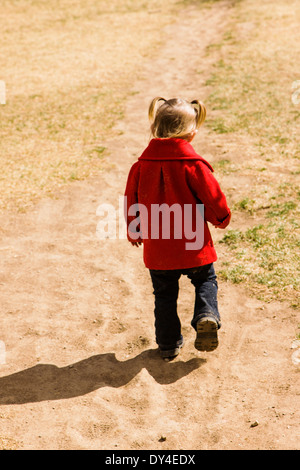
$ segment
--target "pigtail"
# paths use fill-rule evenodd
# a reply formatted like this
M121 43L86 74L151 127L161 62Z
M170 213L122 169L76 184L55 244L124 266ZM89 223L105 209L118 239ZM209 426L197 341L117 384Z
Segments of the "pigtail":
M160 97L155 97L150 104L148 112L148 115L150 122L153 122L155 118L156 112L156 106L158 102L162 100L162 101L166 102L166 100L164 98Z
M196 112L196 127L197 129L202 125L205 120L206 116L206 109L205 105L201 102L197 100L193 100L191 103L191 104L194 108Z

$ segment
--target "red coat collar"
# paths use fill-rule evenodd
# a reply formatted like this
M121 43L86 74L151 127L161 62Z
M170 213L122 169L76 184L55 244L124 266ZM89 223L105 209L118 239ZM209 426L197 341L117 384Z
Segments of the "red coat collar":
M172 138L168 139L152 139L147 147L139 158L139 160L150 160L154 161L161 160L199 160L206 164L210 169L212 171L214 171L210 164L204 159L196 153L194 149L190 143L183 139L177 138Z

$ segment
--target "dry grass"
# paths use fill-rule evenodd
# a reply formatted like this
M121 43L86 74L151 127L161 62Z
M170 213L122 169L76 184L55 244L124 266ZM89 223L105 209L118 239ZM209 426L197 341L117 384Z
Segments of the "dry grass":
M299 28L300 6L296 0L268 0L261 2L254 0L244 0L235 4L229 26L222 43L209 46L208 53L216 55L214 70L207 84L210 90L209 104L213 110L208 125L213 132L221 135L239 157L233 160L230 151L219 167L226 175L235 170L236 182L240 176L249 177L249 184L233 207L235 215L241 212L249 215L249 228L245 230L230 230L221 241L229 247L229 261L225 262L220 275L234 282L242 282L264 300L287 300L295 307L299 306L299 209L300 105L292 101L292 84L300 78L299 72L300 32ZM239 195L243 189L239 186Z
M5 80L7 91L7 103L0 106L1 129L0 134L0 210L23 210L36 199L52 193L58 188L76 179L81 179L105 169L105 139L113 133L113 123L122 116L125 96L135 91L131 88L134 78L140 74L143 59L154 52L161 40L160 32L165 24L175 19L177 4L175 0L168 1L158 0L141 2L134 0L111 1L99 0L2 0L0 21L1 37L0 80Z
M300 106L295 106L292 101L292 84L299 78L298 65L300 32L298 27L300 18L300 4L294 0L269 0L260 3L256 0L244 0L235 7L230 27L226 33L222 44L211 45L210 49L217 48L218 54L215 65L215 72L207 83L214 87L210 97L215 113L214 119L210 123L216 132L223 133L237 131L255 139L254 143L260 149L260 155L271 159L283 156L286 163L286 157L291 157L290 165L298 164L292 160L300 157L299 121L300 113Z

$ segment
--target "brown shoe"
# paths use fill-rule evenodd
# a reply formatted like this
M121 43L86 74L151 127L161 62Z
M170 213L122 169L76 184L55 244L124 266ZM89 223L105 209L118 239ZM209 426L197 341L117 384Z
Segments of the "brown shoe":
M207 316L202 318L198 321L196 326L197 330L197 334L195 342L195 348L200 351L211 351L215 350L218 346L218 324L216 320L211 316Z

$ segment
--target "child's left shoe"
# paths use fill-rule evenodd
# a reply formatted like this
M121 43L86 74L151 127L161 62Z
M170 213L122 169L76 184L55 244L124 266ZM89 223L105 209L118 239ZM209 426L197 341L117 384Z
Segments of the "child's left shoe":
M160 348L159 347L160 356L167 362L169 362L174 359L179 355L180 351L184 344L184 340L182 338L182 341L177 343L176 347L172 349L168 350L164 350Z

